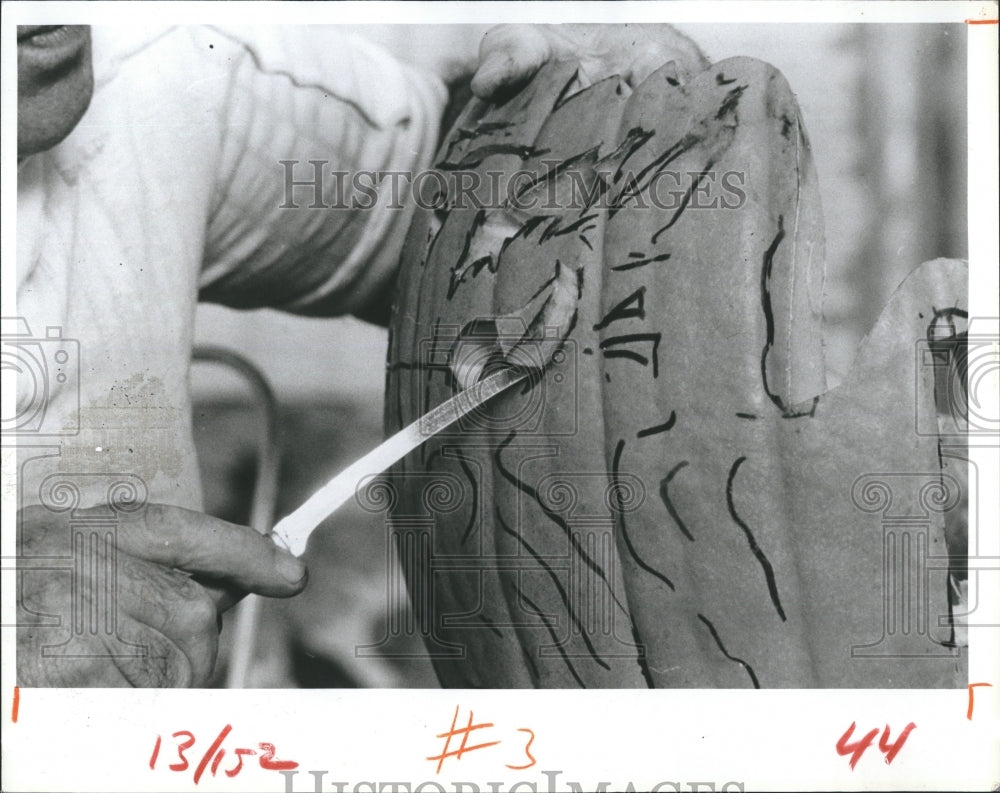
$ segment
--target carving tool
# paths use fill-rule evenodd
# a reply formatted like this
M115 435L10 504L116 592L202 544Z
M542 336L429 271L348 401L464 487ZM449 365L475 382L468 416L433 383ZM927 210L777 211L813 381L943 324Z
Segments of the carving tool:
M530 371L523 368L506 367L473 384L428 412L395 434L335 476L298 508L277 523L272 530L273 539L298 557L304 552L309 536L319 524L355 494L362 481L366 478L382 472L433 436L494 397L527 378Z

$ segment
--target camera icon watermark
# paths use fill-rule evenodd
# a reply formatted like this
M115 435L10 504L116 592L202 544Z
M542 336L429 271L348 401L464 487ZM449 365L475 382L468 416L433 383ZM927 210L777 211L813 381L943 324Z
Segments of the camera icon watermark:
M0 366L5 376L16 376L18 383L18 396L12 412L5 411L0 422L3 435L57 436L76 435L80 429L77 409L71 414L75 417L68 424L64 415L56 415L48 410L56 391L71 393L74 407L79 408L80 368L79 342L75 339L63 337L61 326L47 326L43 335L34 336L27 322L23 317L0 317Z
M564 436L575 435L578 428L578 350L575 340L562 338L559 328L543 327L540 333L530 334L522 318L479 318L463 326L441 325L435 328L435 337L418 342L419 363L417 367L420 392L427 393L435 385L447 382L453 396L501 367L510 367L525 374L525 379L506 393L460 417L452 426L438 433L440 438L474 435L501 437L514 432L527 435Z
M928 370L934 375L934 414L916 404L916 434L923 436L937 436L951 441L973 437L1000 436L1000 406L987 395L992 380L1000 374L1000 335L977 332L977 327L985 327L985 321L968 320L966 312L958 309L937 310L925 338L916 343L916 376L919 380Z

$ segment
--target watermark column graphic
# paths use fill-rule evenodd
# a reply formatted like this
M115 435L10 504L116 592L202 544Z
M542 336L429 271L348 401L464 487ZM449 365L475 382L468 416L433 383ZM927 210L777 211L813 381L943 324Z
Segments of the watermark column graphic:
M145 508L148 502L148 488L141 478L132 474L57 473L47 476L39 486L39 500L42 507L53 514L53 525L64 527L63 553L54 554L48 545L37 554L28 552L35 545L23 535L23 516L18 517L18 554L15 560L20 591L25 577L37 572L61 572L71 578L69 613L45 614L27 608L18 596L17 628L33 626L69 628L63 641L42 645L42 657L83 658L106 657L147 657L148 647L125 640L119 634L119 617L117 538L120 521ZM87 509L81 507L81 494L103 492L103 502Z
M365 511L384 514L388 541L386 567L387 576L385 634L377 643L355 646L355 657L406 658L465 658L465 646L444 641L436 633L438 612L434 590L433 534L436 516L459 508L468 496L467 489L458 477L446 472L402 472L391 476L373 475L358 485L356 500ZM416 638L422 640L424 651L392 649L401 639ZM400 499L400 492L404 490L411 499ZM401 506L401 502L415 504L411 509Z
M930 548L931 527L935 514L943 514L957 506L962 495L958 480L940 473L875 473L860 476L852 485L851 498L856 507L864 512L881 515L883 538L883 627L881 637L868 644L851 645L851 657L925 657L957 655L957 650L934 640L930 628L950 624L950 615L930 614L932 578L946 580L952 561L945 547L935 555Z
M606 472L559 472L543 475L533 489L538 495L538 502L550 517L559 519L569 530L564 554L558 557L550 556L543 560L551 570L565 569L568 574L567 594L568 610L575 618L566 620L567 630L557 643L538 646L540 658L559 656L590 658L589 654L574 652L568 648L583 635L592 638L602 637L601 656L635 658L637 651L641 657L645 649L635 645L627 617L623 619L615 602L617 555L615 542L616 522L626 514L637 511L645 501L645 489L640 477L620 471L610 484ZM602 492L600 503L588 509L582 505L581 492ZM614 645L620 646L618 651L609 648Z
M61 637L41 646L42 657L82 658L103 657L145 657L149 648L129 642L119 636L117 533L120 520L146 507L149 489L141 477L126 473L53 473L44 478L31 498L23 497L27 481L23 464L19 470L21 499L17 519L16 556L4 559L4 570L17 571L17 600L14 628L62 628ZM5 447L15 445L27 453L38 451L31 459L60 455L59 439L79 434L81 358L79 340L64 336L61 325L44 325L44 332L36 335L24 317L0 317L0 353L3 376L17 378L17 397L13 406L4 405L2 432ZM70 596L63 613L43 613L24 605L25 578L33 575L68 580ZM24 503L36 503L52 516L43 534L26 536Z
M992 621L975 621L973 615L981 604L980 590L995 589L1000 567L1000 557L982 553L979 525L979 482L978 471L969 449L1000 447L1000 403L994 398L992 390L1000 374L1000 336L995 331L998 320L994 318L969 317L966 311L953 306L934 310L925 338L917 341L915 351L916 377L918 382L924 372L931 371L934 382L934 412L920 409L921 402L917 403L915 430L918 436L937 436L939 455L943 470L957 479L963 489L959 505L945 514L946 534L960 541L966 552L958 555L952 546L952 569L957 575L956 587L962 588L959 607L953 610L952 621L964 631L970 628L997 628L1000 624ZM944 618L940 618L940 626L951 624Z

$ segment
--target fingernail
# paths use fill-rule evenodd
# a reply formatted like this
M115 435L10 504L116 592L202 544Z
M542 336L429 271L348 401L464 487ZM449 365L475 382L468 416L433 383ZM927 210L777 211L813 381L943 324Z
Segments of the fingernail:
M287 552L281 551L276 555L276 566L279 573L291 584L296 585L300 583L306 574L306 567L301 561Z

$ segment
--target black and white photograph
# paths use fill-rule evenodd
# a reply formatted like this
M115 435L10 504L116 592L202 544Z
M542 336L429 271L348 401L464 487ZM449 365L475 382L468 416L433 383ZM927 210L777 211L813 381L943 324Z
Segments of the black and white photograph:
M996 3L144 3L4 2L3 19L3 789L18 790L491 790L995 789L1000 782L1000 534L998 530L997 15Z

